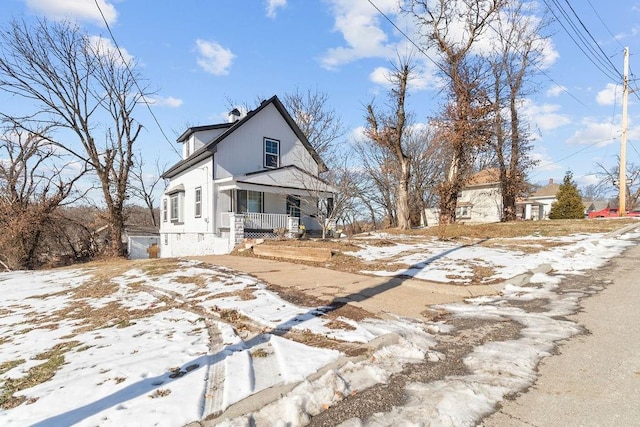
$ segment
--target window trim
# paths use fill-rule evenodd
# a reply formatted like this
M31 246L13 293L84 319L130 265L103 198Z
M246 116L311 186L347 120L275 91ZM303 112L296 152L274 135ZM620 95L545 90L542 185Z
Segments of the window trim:
M170 218L171 222L178 222L179 218L179 193L175 193L171 195L170 194L169 200L170 198Z
M165 196L165 198L163 198L163 222L168 222L168 200Z
M194 214L196 218L198 218L202 217L202 187L197 187L195 188L194 201Z
M294 195L286 195L286 211L288 216L292 217L301 218L301 197Z
M264 137L263 140L263 167L272 169L280 167L280 141L274 138ZM267 143L275 143L276 151L278 152L274 153L267 152ZM275 157L275 166L266 160L271 156Z
M256 191L250 190L237 190L237 212L240 213L264 213L264 193ZM250 202L257 203L259 206L259 211L249 210Z

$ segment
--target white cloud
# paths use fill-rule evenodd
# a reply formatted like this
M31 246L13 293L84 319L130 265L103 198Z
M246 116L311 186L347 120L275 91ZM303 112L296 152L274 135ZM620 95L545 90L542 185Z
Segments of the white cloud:
M548 155L544 149L539 150L541 151L534 151L530 153L530 158L534 161L538 162L534 169L535 173L531 175L531 179L536 177L540 177L541 172L548 172L557 171L564 168L562 165L558 163L553 161ZM544 175L541 176L544 177Z
M367 2L355 2L351 0L330 0L331 10L335 18L334 30L342 33L346 46L329 49L321 59L321 64L324 68L332 70L337 68L341 65L363 58L380 57L390 57L394 54L396 46L388 41L388 37L380 26L380 13ZM382 0L375 4L386 14L393 16L398 13L397 0Z
M620 135L620 127L609 122L599 122L591 121L591 119L585 119L581 128L575 131L573 135L567 139L566 143L570 144L595 145L599 147L603 147L614 143Z
M155 96L144 97L149 105L164 106L172 108L176 108L181 106L183 103L183 99L175 98L171 96L167 97Z
M434 88L437 84L441 81L428 72L420 72L419 68L416 68L410 78L407 86L409 91L416 91ZM393 70L385 67L377 67L370 73L369 77L372 82L386 88L391 88L392 85L389 77Z
M596 100L599 105L612 105L617 102L617 96L621 93L621 89L619 85L608 83L605 88L597 93Z
M99 10L94 0L25 0L27 7L33 11L51 18L58 19L70 18L92 22L104 27L104 22L100 12L101 9L104 17L109 24L115 23L117 19L117 12L113 4L106 0L98 0Z
M120 53L118 53L118 50L111 40L103 37L94 35L89 37L90 44L94 50L98 55L109 56L109 57L113 56L116 58L116 62L120 63L120 65L124 65L123 60L127 63L131 63L134 58L126 49L120 47Z
M523 112L530 122L542 131L547 131L561 127L570 123L571 121L570 117L559 112L560 108L560 105L554 104L544 104L538 105L529 100L523 100Z
M276 16L278 8L282 8L286 6L287 2L287 0L267 0L267 17L274 19Z
M199 56L196 63L206 72L215 75L226 75L229 73L229 69L235 56L230 50L223 47L218 42L197 39L196 44Z
M559 85L555 85L553 86L547 90L546 95L549 97L556 97L567 91L567 87Z

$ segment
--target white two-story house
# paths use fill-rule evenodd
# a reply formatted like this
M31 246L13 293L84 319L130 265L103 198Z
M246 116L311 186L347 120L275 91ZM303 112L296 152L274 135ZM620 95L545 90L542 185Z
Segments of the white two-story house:
M261 237L279 233L296 234L301 224L308 230L320 229L318 209L331 205L334 189L318 177L327 168L278 98L274 96L243 116L236 109L229 113L229 122L188 128L177 140L182 145L183 159L167 170L162 176L168 183L161 200L161 257L229 253L244 237Z

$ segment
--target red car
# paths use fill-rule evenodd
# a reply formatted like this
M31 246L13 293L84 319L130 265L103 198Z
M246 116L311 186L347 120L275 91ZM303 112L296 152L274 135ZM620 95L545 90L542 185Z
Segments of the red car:
M618 208L604 208L604 209L596 211L589 212L588 217L591 218L602 218L619 217ZM636 210L632 211L628 211L625 216L634 217L640 217L640 211Z

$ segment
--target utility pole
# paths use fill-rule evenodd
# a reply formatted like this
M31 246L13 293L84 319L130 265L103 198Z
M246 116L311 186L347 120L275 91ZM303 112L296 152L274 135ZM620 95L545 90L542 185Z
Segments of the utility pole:
M629 53L629 48L625 46L624 53L624 63L623 86L622 111L622 124L621 143L620 154L619 177L619 208L618 210L619 216L626 216L626 189L627 185L626 178L626 158L627 126L627 109L629 88L628 83Z

